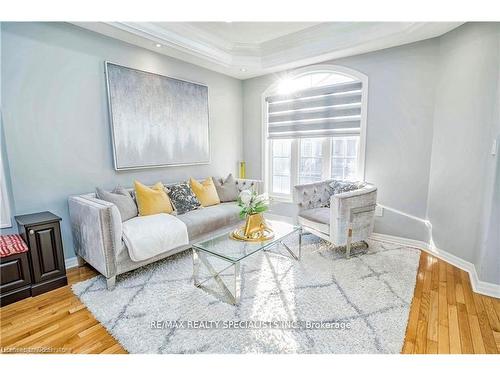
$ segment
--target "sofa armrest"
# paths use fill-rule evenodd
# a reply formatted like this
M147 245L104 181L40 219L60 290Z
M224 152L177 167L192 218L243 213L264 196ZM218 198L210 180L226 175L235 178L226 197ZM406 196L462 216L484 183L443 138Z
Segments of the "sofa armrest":
M261 180L251 179L242 179L238 178L237 180L236 178L236 183L240 192L244 190L250 190L254 191L259 194L262 193L262 182Z
M371 234L373 230L375 209L377 201L377 188L372 185L367 185L363 188L343 193L332 195L330 199L330 236L336 244L343 245L346 243L349 229L352 229L354 242L364 240Z
M68 199L70 219L71 223L75 252L86 261L107 278L112 277L116 275L116 255L118 250L121 245L122 231L122 225L120 213L114 204L94 198L78 196L73 196Z

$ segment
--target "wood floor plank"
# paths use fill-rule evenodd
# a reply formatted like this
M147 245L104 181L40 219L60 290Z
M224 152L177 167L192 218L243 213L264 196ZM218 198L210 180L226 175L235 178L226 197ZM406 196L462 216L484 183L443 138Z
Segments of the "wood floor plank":
M438 313L439 295L438 291L431 290L430 295L430 303L428 321L428 326L427 339L433 341L437 343L438 339L439 315Z
M438 304L438 353L442 354L446 354L450 353L449 340L448 307L447 300L446 265L444 262L440 262L439 267L439 281Z
M497 317L500 321L500 299L493 298L489 298L492 300L497 316Z
M460 338L460 329L458 319L458 315L457 308L456 304L450 305L449 303L448 308L449 332L449 346L451 354L461 354L462 352Z
M484 344L480 327L479 322L477 315L469 315L468 317L469 321L471 336L474 352L476 354L486 354L486 350Z
M414 353L421 354L425 354L427 350L427 341L428 321L430 306L430 290L432 278L432 273L431 266L432 260L427 259L424 265L424 274L423 287L421 296L416 335L415 342Z
M456 302L461 304L465 304L465 299L464 297L462 284L459 282L458 281L455 285L456 297ZM455 278L457 278L457 281L461 280L457 277L457 273L455 273Z
M451 264L446 264L447 270L447 281L446 279L447 285L447 301L448 305L455 305L456 303L455 283L454 272L454 268Z
M426 354L438 354L438 345L436 341L431 340L427 340L427 344L426 348L427 348Z
M477 315L474 299L473 292L468 273L461 271L461 281L464 298L468 316L468 321L470 329L472 342L475 354L484 354L486 353L481 332Z
M431 343L432 348L427 347L427 353L437 353L437 343L438 339L439 319L438 309L439 299L439 262L437 258L434 258L432 263L431 274L430 297L430 301L428 321L427 344ZM433 343L436 343L435 349Z
M459 327L460 339L461 343L462 353L467 354L473 354L474 352L470 330L468 318L467 311L465 304L457 302L458 319Z
M495 308L493 304L492 299L486 296L482 296L483 304L485 308L485 310L487 314L490 325L493 331L500 332L500 321L495 310Z
M115 344L105 349L100 353L102 354L115 354L119 352L121 350L123 350L119 344Z
M497 348L498 353L500 353L500 332L495 332L497 331L493 332Z
M488 315L484 307L483 300L482 296L476 293L474 293L473 297L474 299L476 311L481 332L486 353L491 354L497 354L498 352L493 332L488 317Z
M425 252L422 252L419 261L419 268L417 273L415 291L414 289L414 294L410 308L410 313L405 337L405 341L402 352L406 354L410 354L414 352L417 328L418 323L419 311L424 279L425 273L423 270L423 265L426 260Z

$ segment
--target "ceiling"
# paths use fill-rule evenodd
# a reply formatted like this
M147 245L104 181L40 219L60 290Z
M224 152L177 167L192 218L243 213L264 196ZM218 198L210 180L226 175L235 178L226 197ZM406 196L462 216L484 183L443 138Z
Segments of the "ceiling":
M259 44L289 34L299 31L318 24L310 22L190 22L189 25L200 29L217 37L228 41L235 44L240 43L250 43Z
M439 36L459 26L461 22L291 22L76 22L78 26L145 48L195 64L240 79L245 79L265 74L373 51L414 42Z

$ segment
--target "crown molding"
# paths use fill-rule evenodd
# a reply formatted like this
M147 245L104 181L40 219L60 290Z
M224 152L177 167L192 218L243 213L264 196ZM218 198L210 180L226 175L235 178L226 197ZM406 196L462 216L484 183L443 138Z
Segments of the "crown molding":
M132 23L122 22L106 22L107 25L145 38L168 47L181 51L197 55L216 63L229 67L232 63L232 54L219 47L214 43L205 43L202 39L189 36L188 27L186 24L184 32L158 26L153 23L147 22L136 22Z
M236 78L243 79L330 60L374 51L436 37L441 35L461 25L461 22L325 22L260 43L232 43L190 23L182 22L76 22L75 25L163 54L177 58ZM161 49L154 47L157 43L162 45Z

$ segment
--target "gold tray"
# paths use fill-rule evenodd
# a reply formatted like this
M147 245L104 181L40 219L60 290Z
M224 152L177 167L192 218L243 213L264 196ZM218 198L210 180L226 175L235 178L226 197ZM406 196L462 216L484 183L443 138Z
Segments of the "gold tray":
M272 230L267 228L263 229L259 236L257 237L247 237L244 235L245 227L241 227L234 230L229 234L229 237L235 240L241 241L252 242L261 242L269 240L273 238L274 234Z

